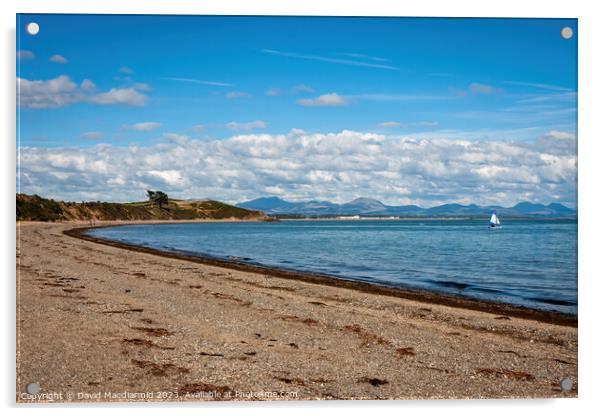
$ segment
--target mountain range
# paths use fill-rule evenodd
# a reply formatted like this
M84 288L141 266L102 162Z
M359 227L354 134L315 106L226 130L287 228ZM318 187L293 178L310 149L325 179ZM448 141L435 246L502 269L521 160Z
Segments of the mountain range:
M321 215L325 216L340 215L393 216L422 216L426 217L473 216L489 216L494 208L498 215L508 217L533 217L537 216L550 217L576 217L576 211L559 203L551 203L547 205L521 202L512 207L451 204L447 204L426 208L413 205L390 206L372 198L358 198L346 203L340 204L327 201L314 200L302 202L290 202L277 197L263 197L237 204L240 208L259 210L270 215Z

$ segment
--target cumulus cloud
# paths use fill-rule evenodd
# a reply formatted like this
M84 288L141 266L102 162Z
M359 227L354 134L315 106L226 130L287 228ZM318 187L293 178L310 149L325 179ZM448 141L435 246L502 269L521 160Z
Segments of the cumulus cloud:
M83 91L91 91L95 89L96 89L96 87L94 83L90 80L89 79L85 79L81 82L80 87L80 89Z
M132 106L144 106L147 100L147 96L139 92L134 88L112 88L107 92L95 94L89 98L89 101L93 103L102 105L121 104Z
M57 54L53 55L49 58L50 63L51 62L52 62L60 64L67 64L68 62L68 61L64 56Z
M22 78L17 78L17 94L18 102L21 107L33 109L50 108L57 108L72 104L82 100L78 90L77 86L68 76L62 75L56 78L48 80L29 80Z
M429 206L450 202L511 205L519 201L576 203L576 168L575 137L569 133L551 132L531 141L471 141L460 139L423 139L412 137L398 137L346 130L334 133L307 133L297 129L287 134L243 134L220 140L196 140L184 135L166 134L163 142L150 146L115 147L105 144L81 148L55 148L21 147L20 152L20 184L23 192L40 194L62 199L79 200L88 198L125 201L143 198L145 189L162 189L175 197L186 198L206 197L235 202L267 195L276 195L295 200L322 199L344 202L359 196L373 197L389 204L414 204Z
M296 128L292 128L289 133L290 136L296 137L300 137L306 134L306 132L302 129Z
M572 141L575 140L575 136L573 133L565 132L561 131L551 130L543 137L548 137L559 140L568 140Z
M348 104L348 100L334 92L332 93L324 94L312 99L301 99L297 100L297 103L303 106L343 106Z
M174 170L151 170L147 172L150 176L158 178L162 181L167 185L179 185L185 182L180 171Z
M186 145L189 141L190 140L189 136L182 134L174 133L166 132L168 133L163 133L161 137L171 142L176 143L180 145Z
M156 122L140 122L135 124L127 125L123 126L123 128L127 130L142 131L150 131L158 128L162 126L162 123Z
M260 128L265 128L267 125L267 123L263 121L259 120L254 120L256 121L246 122L241 123L239 122L235 122L233 121L226 124L226 127L231 130L238 130L247 131Z
M47 80L30 80L23 78L17 78L17 97L19 106L30 109L58 108L77 103L87 102L102 105L113 105L117 104L133 106L143 106L146 102L148 97L133 88L113 88L106 92L95 92L95 86L92 81L85 79L79 86L66 75L61 75L56 78Z
M33 59L35 56L33 52L28 50L18 50L16 54L17 59L25 60L29 59Z

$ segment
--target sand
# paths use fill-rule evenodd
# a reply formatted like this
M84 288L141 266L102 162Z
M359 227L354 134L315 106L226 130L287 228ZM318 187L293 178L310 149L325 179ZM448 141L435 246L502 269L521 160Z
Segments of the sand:
M51 402L116 401L375 399L404 399L577 397L577 330L574 318L526 312L492 305L456 301L375 290L363 286L328 284L323 280L222 264L207 264L87 241L62 233L86 224L19 223L17 249L17 402ZM567 376L574 383L570 391L560 390L559 381ZM25 394L28 383L38 383L40 388L36 395Z

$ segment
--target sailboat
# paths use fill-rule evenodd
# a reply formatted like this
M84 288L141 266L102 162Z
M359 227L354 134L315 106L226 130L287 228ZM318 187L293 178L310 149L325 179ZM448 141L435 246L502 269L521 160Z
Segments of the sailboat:
M501 223L500 223L499 219L496 214L496 211L494 210L490 219L490 228L497 228L501 227Z

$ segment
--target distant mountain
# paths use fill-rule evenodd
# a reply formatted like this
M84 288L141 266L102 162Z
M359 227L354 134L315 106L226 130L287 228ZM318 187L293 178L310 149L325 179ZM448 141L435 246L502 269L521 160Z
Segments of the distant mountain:
M547 205L538 204L534 204L527 202L522 202L515 205L513 209L521 213L528 215L573 215L575 211L563 205L558 203L554 203Z
M264 197L242 203L236 206L247 209L259 210L271 215L354 215L377 216L428 216L439 217L462 216L487 216L491 214L492 210L496 209L499 215L503 217L571 217L577 215L575 210L558 203L552 203L548 205L521 202L512 207L467 205L455 204L446 204L429 208L423 208L415 205L389 206L377 200L369 198L358 198L346 203L338 204L326 201L320 201L290 202L277 197Z
M316 215L330 215L339 209L339 205L325 201L317 201L315 200L303 202L289 202L277 197L264 197L238 204L237 206L245 209L258 210L268 214L293 214Z
M373 199L367 198L358 198L346 203L339 206L339 210L342 212L357 214L380 214L385 213L389 210L384 204L379 201Z
M238 207L245 208L253 206L257 209L266 212L281 211L285 211L296 204L288 202L281 199L277 197L262 197L254 200L242 203L237 205Z

